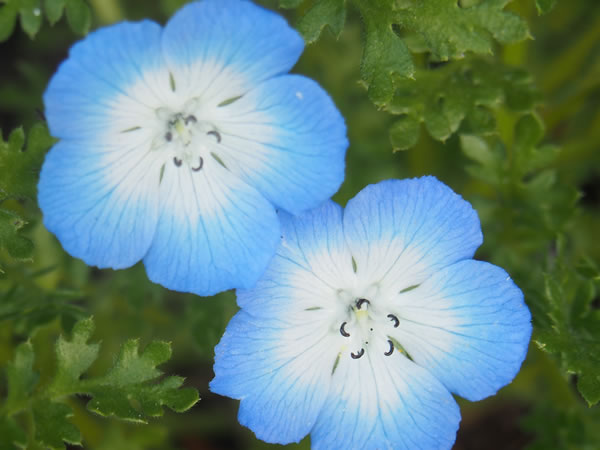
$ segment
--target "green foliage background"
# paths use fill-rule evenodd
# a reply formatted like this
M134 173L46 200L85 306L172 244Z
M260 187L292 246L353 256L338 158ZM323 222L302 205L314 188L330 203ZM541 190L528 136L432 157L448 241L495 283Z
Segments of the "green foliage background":
M600 246L600 10L597 0L273 0L260 3L283 13L310 43L295 70L316 79L333 97L347 121L350 143L346 181L334 199L343 204L367 184L384 179L434 174L473 203L480 215L485 242L475 257L503 266L523 290L533 315L534 333L528 357L517 379L496 396L477 403L460 401L463 418L455 449L600 449L600 298L598 294ZM95 449L180 448L184 449L269 448L236 422L237 402L208 393L214 348L236 308L234 293L228 292L209 299L171 292L148 281L141 265L122 271L96 270L67 255L43 226L36 202L36 183L43 156L54 141L45 128L41 97L48 80L73 43L89 30L112 22L150 17L163 24L185 0L0 0L0 245L0 448L60 448L69 443ZM293 448L310 448L308 438Z

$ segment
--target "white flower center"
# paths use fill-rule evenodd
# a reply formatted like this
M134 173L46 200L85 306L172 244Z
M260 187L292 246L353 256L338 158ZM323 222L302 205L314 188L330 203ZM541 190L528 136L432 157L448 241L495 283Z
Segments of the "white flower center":
M348 353L352 359L359 359L371 351L383 351L384 355L388 356L392 355L394 349L402 350L398 343L390 336L400 323L400 319L394 314L379 307L383 302L377 302L378 289L373 286L362 296L355 296L344 290L338 291L338 297L344 304L343 313L337 316L339 321L334 325L338 330L339 334L345 339L341 355Z
M219 162L223 164L218 156L210 150L211 146L221 143L222 136L215 125L207 121L198 118L196 112L199 108L199 101L194 98L185 103L179 112L165 107L158 108L155 112L158 120L158 132L152 144L152 149L164 152L169 155L176 167L187 167L196 173L204 167L204 159L211 154Z

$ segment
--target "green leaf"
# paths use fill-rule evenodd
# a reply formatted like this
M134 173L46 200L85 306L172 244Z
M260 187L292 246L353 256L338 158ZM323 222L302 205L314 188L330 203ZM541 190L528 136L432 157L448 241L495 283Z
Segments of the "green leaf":
M18 11L15 3L11 2L9 3L0 5L0 42L6 41L12 34L15 28Z
M66 0L66 14L68 22L73 31L81 35L85 35L89 30L91 25L92 17L90 8L84 0Z
M298 30L304 37L307 43L313 43L318 39L323 29L328 26L336 37L337 39L342 32L345 23L346 15L345 0L318 0L299 21L297 26Z
M16 260L27 261L31 261L34 247L32 241L24 236L22 236L20 231L23 226L27 224L25 220L12 211L0 208L0 249L5 248L10 256Z
M557 0L536 0L536 7L539 15L542 15L547 13L551 11L555 6L557 2Z
M104 416L113 416L130 421L146 423L146 417L155 417L163 415L162 404L176 411L182 412L188 409L198 401L198 393L193 389L179 389L183 383L183 379L179 377L169 377L157 384L148 384L147 382L159 378L163 373L156 367L167 361L171 355L170 343L157 341L150 343L140 355L138 351L138 340L130 340L122 348L119 356L115 364L104 376L86 383L86 389L94 398L88 404L88 409Z
M14 450L17 448L25 448L27 442L26 435L12 419L4 417L0 417L0 450Z
M94 331L95 326L92 318L88 318L80 321L74 327L72 333L72 340L67 340L61 335L56 344L57 368L56 375L50 387L51 391L58 394L68 394L73 393L77 389L80 377L91 365L96 360L100 348L99 344L87 344Z
M491 165L497 163L496 155L491 151L486 141L482 138L478 136L468 135L461 135L460 138L461 147L464 153L471 159L478 162L484 166Z
M39 30L42 24L41 1L39 0L20 0L20 20L23 30L28 34L31 39L33 39Z
M61 403L57 403L45 400L41 400L34 403L32 410L36 426L35 435L36 440L43 445L51 449L61 450L66 448L64 442L75 445L81 445L81 433L68 419L72 417L73 413L70 407Z
M434 70L421 70L416 73L416 80L397 80L393 99L383 108L391 113L410 116L414 121L423 122L430 135L437 140L444 141L457 132L464 120L467 134L488 134L495 129L495 122L491 111L504 104L510 108L507 102L507 93L514 89L527 92L530 99L537 98L530 76L523 76L519 70L493 64L484 59L471 59L446 64ZM528 105L531 109L536 104L533 100Z
M557 355L560 359L565 372L578 375L577 388L591 407L600 401L600 345L600 316L590 305L597 295L593 281L582 278L571 268L560 264L562 254L557 257L559 263L553 272L545 275L545 292L536 299L546 314L548 320L543 321L539 320L534 331L534 340L541 350Z
M382 105L390 101L393 95L395 76L412 78L414 73L414 67L410 53L405 43L393 32L393 2L387 0L383 1L365 0L356 4L361 14L365 27L365 40L363 57L361 65L361 77L368 88L369 96L376 105Z
M511 0L488 0L469 7L461 7L456 0L403 0L398 2L397 10L395 15L397 22L404 31L415 33L421 36L436 59L442 61L463 58L466 52L482 53L492 53L493 38L501 43L511 43L521 41L529 36L526 22L515 14L503 11L505 6Z
M103 376L86 376L86 372L98 357L100 345L89 342L94 332L94 322L90 317L74 324L71 339L59 337L55 346L56 354L56 370L53 377L44 376L50 380L38 386L38 375L33 371L34 353L32 345L28 342L20 345L17 349L14 361L7 366L8 395L0 410L0 429L11 430L11 439L21 442L23 433L19 431L10 417L20 414L31 414L34 423L29 426L30 437L35 443L53 449L64 449L65 443L81 445L81 433L69 419L74 413L64 400L73 395L84 395L92 397L87 406L88 410L102 415L145 424L148 418L162 416L164 406L178 412L185 412L199 400L198 393L194 388L182 388L185 379L175 376L162 377L163 373L156 367L171 359L171 345L160 341L151 342L140 355L137 340L129 340L123 346L113 366ZM0 435L0 446L4 444ZM31 436L35 430L35 438Z
M413 116L409 115L403 115L392 126L390 130L390 138L394 151L409 149L417 143L420 132L420 121Z
M51 25L53 25L61 19L67 0L45 0L44 4L45 8L46 15Z
M46 152L55 141L49 134L47 127L43 124L37 123L31 128L27 137L27 143L25 147L25 134L22 128L18 128L13 131L6 142L0 137L0 201L8 198L29 199L34 200L36 196L37 177Z
M4 407L9 410L15 410L23 408L28 401L39 378L38 374L33 371L34 355L32 344L29 342L25 342L17 347L14 361L8 364L6 370L8 394Z

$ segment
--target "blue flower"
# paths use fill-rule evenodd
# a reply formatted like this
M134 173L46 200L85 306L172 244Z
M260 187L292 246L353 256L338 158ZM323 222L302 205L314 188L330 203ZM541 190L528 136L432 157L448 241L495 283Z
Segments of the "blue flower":
M127 22L100 29L72 47L69 56L50 81L44 99L50 132L61 140L48 152L39 181L39 201L46 227L57 236L68 253L100 268L126 268L143 259L149 278L169 288L207 296L234 287L252 287L275 253L281 232L276 208L294 214L315 207L335 193L344 178L344 159L347 146L344 121L329 97L313 80L287 73L303 52L303 39L278 15L242 0L206 0L185 5L163 28L152 21Z
M471 258L483 240L478 217L469 204L433 177L400 181L390 180L366 187L343 210L333 201L297 217L282 214L283 236L276 255L254 289L238 291L239 312L232 319L215 351L215 376L210 385L212 391L240 400L239 420L263 440L276 443L297 442L310 433L314 449L434 449L452 447L461 415L452 393L473 401L490 396L513 379L525 357L531 332L530 315L521 292L502 268Z

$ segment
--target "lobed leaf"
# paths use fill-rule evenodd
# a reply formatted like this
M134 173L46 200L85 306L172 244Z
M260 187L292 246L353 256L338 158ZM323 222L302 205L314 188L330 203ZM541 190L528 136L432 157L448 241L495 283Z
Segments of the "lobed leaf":
M123 346L113 366L102 376L84 376L99 354L100 344L89 343L94 331L94 319L88 318L74 324L70 340L61 336L56 343L56 372L49 382L38 387L38 375L33 371L34 353L33 346L29 342L19 345L14 360L7 368L8 394L0 413L0 431L4 431L6 438L0 437L0 445L10 446L14 442L22 442L25 434L11 417L27 411L32 415L34 426L29 428L29 436L39 445L53 449L64 449L66 444L81 445L81 433L69 419L73 414L71 407L60 401L71 395L84 395L92 397L87 405L88 410L103 416L146 424L148 418L162 416L164 406L178 412L185 412L199 400L198 393L194 388L182 388L184 378L171 376L160 379L162 372L156 367L171 359L171 344L158 341L152 342L140 354L137 340L129 340Z
M396 88L393 98L383 109L400 117L400 122L392 128L392 142L396 151L406 149L416 144L421 122L434 139L444 141L457 132L464 122L465 131L469 134L485 135L494 132L496 127L492 111L502 105L516 111L527 111L533 109L537 100L537 94L530 76L520 70L494 64L484 59L470 59L447 64L433 70L421 70L416 73L416 80L400 80L396 82ZM520 93L519 102L513 100L513 92ZM407 134L407 139L400 139L399 132Z
M545 312L549 320L540 322L534 332L534 340L539 348L560 358L563 369L568 373L577 374L577 388L590 407L600 401L600 345L600 315L591 305L597 294L593 280L586 279L569 268L560 264L555 270L545 274L545 293L537 298Z
M36 187L38 175L45 154L55 141L50 135L45 124L37 123L30 130L27 136L27 143L24 130L20 128L13 130L5 142L0 136L0 201L8 198L29 199L34 200L37 192Z
M34 421L36 425L35 432L35 438L38 443L50 449L61 450L66 448L64 442L74 445L81 445L81 432L68 419L73 416L73 412L71 408L65 404L52 402L47 400L41 400L34 403L32 408Z

